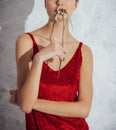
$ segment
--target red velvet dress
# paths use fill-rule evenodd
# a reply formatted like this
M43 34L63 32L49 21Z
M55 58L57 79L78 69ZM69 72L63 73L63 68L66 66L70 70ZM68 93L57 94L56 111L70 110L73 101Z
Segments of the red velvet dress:
M50 68L45 62L43 63L42 72L40 80L40 86L39 91L38 98L51 100L58 101L65 101L76 102L78 99L79 82L80 76L80 69L82 61L81 48L81 47L83 43L81 41L79 45L79 46L71 59L66 66L62 68L60 73L60 77L58 80L57 77L58 71L55 71ZM89 130L88 124L87 123L84 118L75 118L69 117L57 116L40 112L35 110L32 110L32 112L28 114L25 114L26 120L26 130ZM28 34L31 38L33 42L33 53L34 51L33 57L39 50L39 49L36 43L32 34L28 33Z

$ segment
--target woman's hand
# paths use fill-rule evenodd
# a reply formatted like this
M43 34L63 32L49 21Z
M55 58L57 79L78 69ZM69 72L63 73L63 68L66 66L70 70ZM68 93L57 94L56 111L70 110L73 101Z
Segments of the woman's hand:
M42 61L46 61L54 57L54 56L58 56L60 60L64 60L64 55L65 53L61 45L54 43L49 44L47 47L46 47L41 50L40 51L40 52L35 55L34 59L38 59L38 55L39 57L39 61L41 58Z
M9 102L13 104L18 106L17 95L17 90L11 90L9 91L10 95L10 101Z

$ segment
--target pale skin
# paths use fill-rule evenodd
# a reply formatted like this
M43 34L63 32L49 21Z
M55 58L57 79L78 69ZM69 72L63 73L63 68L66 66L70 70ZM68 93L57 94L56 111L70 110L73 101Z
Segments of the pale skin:
M40 79L43 62L49 61L48 62L48 64L50 68L56 71L58 70L59 62L59 57L62 61L65 55L65 61L62 62L61 69L68 63L76 50L80 42L73 38L73 37L69 32L69 21L67 24L65 29L64 42L64 47L61 46L61 41L62 21L56 23L54 32L52 38L53 43L50 43L50 33L54 20L54 14L56 7L61 8L65 8L68 12L70 17L74 10L77 8L78 4L75 0L46 0L45 2L45 6L47 10L49 18L49 20L47 24L41 28L31 32L33 35L37 43L40 50L34 57L32 62L31 56L33 55L32 42L29 36L25 34L21 35L17 40L16 47L16 54L17 76L17 90L10 90L11 97L10 98L10 103L14 104L19 106L23 112L27 113L31 113L32 109L42 112L59 116L83 118L86 118L88 115L91 107L93 94L92 74L93 72L93 60L92 53L91 49L87 46L83 45L81 49L83 59L80 71L80 77L79 92L78 101L74 102L58 101L54 101L42 99L37 98L39 90Z

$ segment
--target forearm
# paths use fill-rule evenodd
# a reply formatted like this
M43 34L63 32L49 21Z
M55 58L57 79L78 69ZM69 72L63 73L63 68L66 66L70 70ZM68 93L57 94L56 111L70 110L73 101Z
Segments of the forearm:
M73 102L57 101L52 101L48 100L38 99L35 103L33 109L34 109L38 111L50 114L57 115L57 116L72 117L85 118L87 117L89 112L89 108L86 104L86 103L81 101Z
M17 94L18 98L18 101L20 106L22 110L23 111L29 113L31 111L34 104L37 99L38 94L39 90L39 86L41 73L42 69L42 62L37 63L39 64L33 63L32 64L32 65L27 77L21 90L19 91L18 92L18 96Z

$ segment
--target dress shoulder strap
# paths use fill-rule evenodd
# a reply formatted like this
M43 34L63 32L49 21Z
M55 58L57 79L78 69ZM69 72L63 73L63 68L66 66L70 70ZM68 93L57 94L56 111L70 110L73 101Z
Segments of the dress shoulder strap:
M79 45L79 50L80 50L83 44L81 41Z
M25 33L29 35L32 40L34 46L36 43L36 42L33 35L30 33Z
M30 33L26 33L24 34L28 34L30 37L32 41L33 47L33 57L39 50L39 49L33 35Z
M79 56L80 57L80 61L82 61L82 53L81 49L83 44L81 41L78 46L76 56L78 57Z

